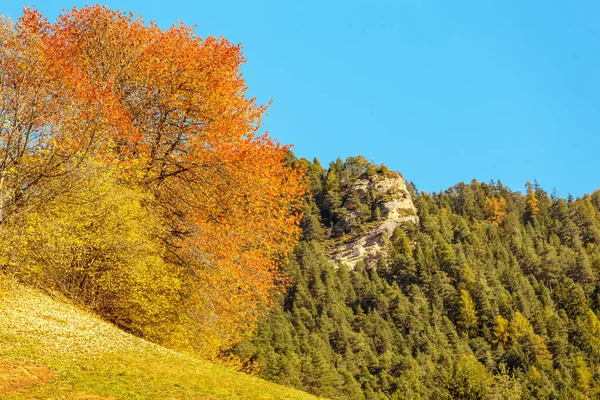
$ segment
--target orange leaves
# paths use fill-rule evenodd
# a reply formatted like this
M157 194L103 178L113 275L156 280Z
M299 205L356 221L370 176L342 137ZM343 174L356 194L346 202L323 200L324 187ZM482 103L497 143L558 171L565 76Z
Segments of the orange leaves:
M239 69L245 61L241 48L224 39L196 37L190 27L175 25L165 30L124 13L96 5L80 9L74 8L61 15L50 25L38 11L27 9L14 31L23 39L14 41L36 58L35 65L8 64L35 81L36 88L45 89L44 105L31 99L31 115L42 116L36 130L50 129L49 143L73 164L76 157L91 156L118 170L122 181L152 193L155 203L146 205L160 211L170 231L163 239L171 261L189 272L188 314L203 322L214 351L239 339L241 334L252 327L257 316L268 304L281 279L277 274L278 264L292 248L298 236L301 202L306 189L302 171L285 164L286 149L265 135L257 135L265 107L246 97L246 84Z
M23 17L19 18L19 22L17 25L17 29L20 35L27 38L36 37L40 38L48 36L49 24L46 18L37 10L26 7L24 11Z

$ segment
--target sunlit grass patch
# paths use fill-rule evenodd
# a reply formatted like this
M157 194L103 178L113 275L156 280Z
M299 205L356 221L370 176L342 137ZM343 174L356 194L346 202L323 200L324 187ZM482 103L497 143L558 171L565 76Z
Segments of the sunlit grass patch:
M37 290L19 285L4 276L0 283L3 295L0 299L0 362L31 362L49 367L56 375L56 380L16 392L0 393L0 397L10 399L42 398L47 399L278 399L314 399L315 397L292 389L280 386L166 349L132 336L101 320L95 316L63 301L58 301Z

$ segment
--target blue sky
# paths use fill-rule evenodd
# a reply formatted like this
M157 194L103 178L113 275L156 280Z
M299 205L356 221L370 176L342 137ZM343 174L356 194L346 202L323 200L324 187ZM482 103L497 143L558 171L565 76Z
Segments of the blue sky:
M197 34L223 36L235 43L242 42L248 62L243 68L250 94L262 102L274 100L265 123L270 134L286 144L293 143L298 157L317 158L324 164L337 158L360 154L399 171L422 191L437 191L474 178L483 181L498 180L515 190L522 190L525 181L536 179L548 192L555 188L561 196L580 196L600 187L600 32L600 3L596 1L559 2L547 1L439 1L413 0L381 1L186 1L101 1L110 7L131 10L166 27L177 21L197 26ZM64 8L85 5L85 1L15 0L0 5L0 13L17 18L25 4L34 5L52 19Z

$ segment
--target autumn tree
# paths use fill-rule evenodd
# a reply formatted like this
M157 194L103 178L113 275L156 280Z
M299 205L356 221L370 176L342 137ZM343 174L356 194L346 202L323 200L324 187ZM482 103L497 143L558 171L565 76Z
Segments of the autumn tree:
M513 339L517 339L529 334L533 334L533 328L531 324L526 317L521 314L518 310L513 317L510 323L510 327L509 329L510 335Z
M507 212L507 203L505 199L501 197L500 199L494 198L490 198L486 197L484 208L484 212L486 216L486 219L490 221L493 225L498 226L502 221Z
M536 219L540 211L540 205L538 200L534 189L532 184L528 181L526 184L527 193L526 198L526 217L530 222Z
M51 24L37 10L27 9L16 25L2 21L0 64L3 80L0 116L3 122L0 150L0 207L8 209L7 204L29 204L26 194L39 197L50 187L58 189L43 198L59 201L59 195L69 196L69 189L56 185L64 175L79 168L85 159L92 159L115 170L118 182L149 194L143 206L156 212L167 228L161 236L164 261L186 272L184 312L197 328L199 351L211 356L247 334L284 279L279 273L279 264L287 256L298 236L305 184L301 166L286 163L287 148L259 132L265 107L246 97L246 85L239 68L245 62L240 45L233 45L225 39L200 38L187 26L177 24L166 30L125 13L97 5L65 12Z
M10 225L0 233L0 242L13 250L0 254L0 261L4 268L27 282L34 282L36 286L57 290L123 328L139 336L166 344L177 345L173 342L182 330L177 310L181 294L182 273L163 260L164 247L159 239L163 227L157 214L142 205L150 200L148 193L118 183L115 172L99 164L86 163L85 167L70 175L69 196L57 201L46 202L33 210L13 217L14 225Z
M493 334L492 343L497 346L502 346L503 348L507 345L509 338L509 325L508 320L504 318L500 315L498 315L495 320L494 328L493 329Z
M5 221L21 209L38 205L69 188L55 184L75 169L94 140L91 128L97 121L94 115L77 106L77 94L74 86L65 80L54 54L48 45L50 33L48 24L38 12L27 10L16 24L0 16L0 230ZM47 184L53 179L53 184Z
M470 294L467 290L461 289L460 292L460 318L459 322L465 331L468 331L477 327L477 317L474 305L472 298Z

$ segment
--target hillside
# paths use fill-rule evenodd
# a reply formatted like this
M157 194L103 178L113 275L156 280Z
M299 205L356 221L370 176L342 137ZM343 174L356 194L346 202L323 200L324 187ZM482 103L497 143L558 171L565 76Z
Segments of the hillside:
M64 302L56 300L37 290L20 285L0 274L0 397L4 399L87 399L91 400L144 399L316 399L316 397L271 383L175 352L134 337L99 319L95 316Z
M291 277L290 289L280 299L280 307L262 319L252 339L238 345L236 351L243 358L249 356L261 365L260 377L334 399L600 399L600 190L577 199L549 194L535 183L527 183L524 192L513 191L498 182L459 183L445 191L431 194L417 191L414 185L406 185L404 212L399 215L409 217L414 209L417 217L394 223L398 215L387 213L388 204L395 204L395 197L375 187L365 191L363 182L395 181L398 175L359 156L333 162L326 169L317 161L297 160L309 170L311 195L302 224L303 236L285 269ZM366 251L357 251L344 259L335 252L374 242ZM379 228L393 221L396 229L382 236Z

